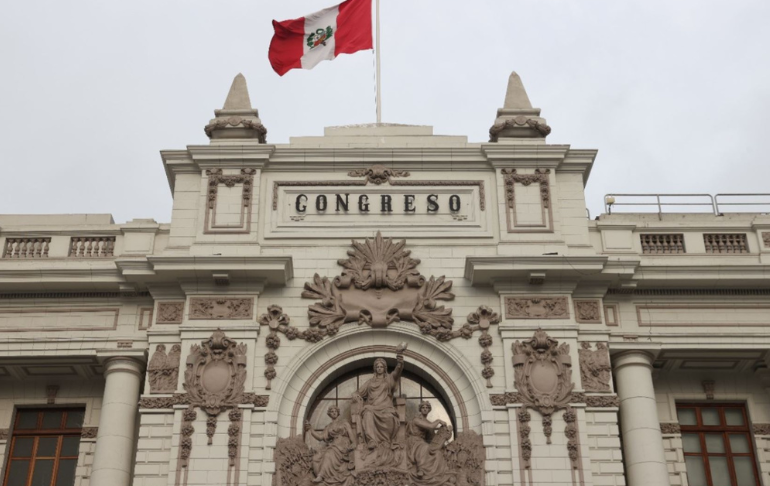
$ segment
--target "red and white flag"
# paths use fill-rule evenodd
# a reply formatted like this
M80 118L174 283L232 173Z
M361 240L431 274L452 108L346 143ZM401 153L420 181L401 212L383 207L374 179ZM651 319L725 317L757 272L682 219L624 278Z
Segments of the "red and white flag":
M273 24L275 32L270 44L268 56L273 69L282 76L290 70L296 68L311 69L324 60L333 60L340 54L350 54L361 50L372 49L372 17L371 0L348 0L340 4L300 18L278 22L274 20Z

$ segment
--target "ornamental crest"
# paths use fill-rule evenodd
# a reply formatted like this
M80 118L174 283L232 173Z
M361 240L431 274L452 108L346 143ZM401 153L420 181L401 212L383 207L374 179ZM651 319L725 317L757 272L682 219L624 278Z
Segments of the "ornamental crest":
M326 28L319 28L314 32L309 34L306 41L307 45L311 50L321 45L326 46L326 42L333 37L333 30L331 26L327 26Z
M517 340L513 345L513 361L515 376L515 386L525 407L535 409L543 415L543 421L547 438L550 444L550 417L556 410L568 407L574 386L571 379L571 358L569 354L569 346L565 343L559 345L558 341L550 337L543 329L538 329L530 340L521 342Z
M442 300L451 300L455 297L450 291L453 284L442 276L426 279L416 268L421 261L410 257L412 251L405 249L406 241L395 242L389 238L385 238L378 232L375 238L370 238L362 242L352 241L353 249L348 251L349 258L338 262L344 269L340 275L331 279L316 274L312 282L306 283L301 297L321 300L309 307L310 325L318 327L327 335L334 335L343 323L355 322L381 328L398 321L411 321L418 325L423 333L440 337L451 332L453 322L452 309L446 309L436 302Z
M202 408L209 416L216 417L225 409L232 408L242 401L244 394L244 384L246 377L246 344L237 344L226 335L218 328L207 341L202 341L201 345L193 345L187 358L184 387L188 394L190 405Z

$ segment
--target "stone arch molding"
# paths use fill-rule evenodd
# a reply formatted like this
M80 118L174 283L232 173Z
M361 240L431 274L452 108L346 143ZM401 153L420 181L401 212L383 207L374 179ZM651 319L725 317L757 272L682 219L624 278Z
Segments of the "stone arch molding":
M343 329L335 338L317 343L303 350L292 359L279 379L274 380L273 390L280 399L271 402L268 410L277 413L278 437L290 437L300 433L302 429L302 422L313 396L324 383L341 369L363 359L392 356L399 344L406 343L405 360L419 367L432 376L445 394L457 420L458 432L469 430L481 431L482 412L492 411L488 400L483 400L487 390L485 382L467 359L453 346L430 341L417 330L407 324L395 323L386 330L362 328Z

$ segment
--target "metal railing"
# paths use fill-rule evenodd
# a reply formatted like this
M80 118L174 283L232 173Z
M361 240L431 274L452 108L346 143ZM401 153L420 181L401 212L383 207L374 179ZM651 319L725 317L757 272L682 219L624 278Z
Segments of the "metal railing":
M707 194L645 194L611 193L604 196L605 211L609 214L620 206L632 206L638 208L643 212L656 213L660 216L665 212L707 213L718 215L726 213L751 212L763 213L770 212L770 194L760 193L732 194L718 194L714 196ZM665 208L679 208L674 211L666 211Z

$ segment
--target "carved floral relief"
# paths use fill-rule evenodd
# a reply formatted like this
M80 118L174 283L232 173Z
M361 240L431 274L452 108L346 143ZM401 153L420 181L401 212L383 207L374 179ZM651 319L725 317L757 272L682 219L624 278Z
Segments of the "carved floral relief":
M596 350L591 350L591 344L587 342L583 342L579 351L580 368L582 385L586 392L611 392L610 380L611 378L611 367L609 353L606 343L596 343Z
M411 321L418 325L423 333L438 336L451 330L453 325L452 310L439 305L437 301L454 299L454 295L450 291L453 283L442 277L431 277L427 279L416 270L419 260L410 257L411 252L405 248L405 241L395 242L389 238L385 238L378 232L375 238L370 238L362 242L352 241L353 249L348 251L349 258L338 262L344 269L340 275L332 279L315 275L312 282L307 282L301 297L320 300L309 307L310 326L319 329L320 337L335 334L343 323L355 322L379 328L398 321Z
M190 298L190 320L222 320L251 319L253 315L253 298L225 298Z
M510 296L505 298L506 318L511 319L565 319L569 318L568 298L566 296L548 297L537 296L525 297L514 297Z
M410 173L407 171L392 169L379 165L374 165L366 169L359 169L353 170L348 173L348 177L366 177L366 182L378 185L389 182L391 178L404 177L409 177Z
M575 311L576 315L576 321L580 323L601 323L601 304L599 300L574 300Z
M156 321L157 324L182 324L184 307L184 302L160 302L158 305L158 313Z

